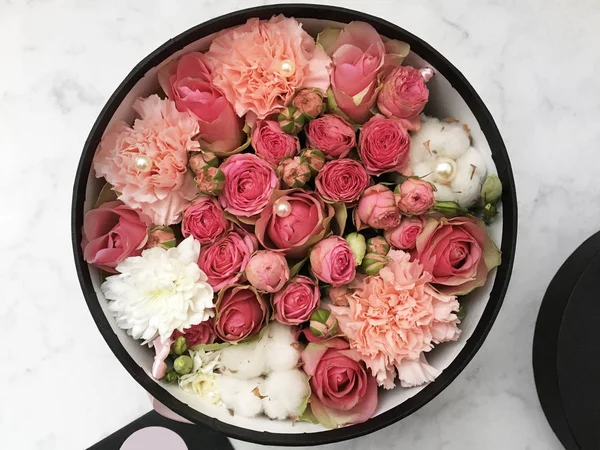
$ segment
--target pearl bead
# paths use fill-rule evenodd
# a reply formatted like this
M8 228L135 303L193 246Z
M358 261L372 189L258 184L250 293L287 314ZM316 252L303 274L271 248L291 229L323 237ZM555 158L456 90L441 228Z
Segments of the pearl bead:
M138 171L142 172L146 172L152 169L152 160L148 156L142 155L140 155L135 158L135 166Z
M291 60L285 60L281 62L280 68L279 70L280 74L287 78L293 76L296 70L295 65Z
M275 215L282 218L288 217L291 214L292 210L291 204L287 201L282 199L280 199L275 202L273 206Z
M456 163L453 159L446 157L439 157L436 163L435 174L435 178L437 182L444 184L448 184L453 180L456 175L457 169Z

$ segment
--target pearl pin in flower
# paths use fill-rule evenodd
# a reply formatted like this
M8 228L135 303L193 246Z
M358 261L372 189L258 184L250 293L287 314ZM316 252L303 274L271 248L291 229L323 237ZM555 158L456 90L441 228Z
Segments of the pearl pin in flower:
M286 200L282 199L280 199L275 202L273 206L275 215L282 218L288 217L291 214L292 210L291 204Z
M146 172L152 169L152 160L148 156L142 155L140 155L135 158L134 164L135 162L135 167L138 171L142 172Z
M283 60L280 66L279 71L281 75L287 78L293 76L296 70L295 64L290 60Z
M448 184L453 180L456 175L457 169L456 162L451 158L442 156L442 157L437 158L435 170L434 174L436 182L444 184Z

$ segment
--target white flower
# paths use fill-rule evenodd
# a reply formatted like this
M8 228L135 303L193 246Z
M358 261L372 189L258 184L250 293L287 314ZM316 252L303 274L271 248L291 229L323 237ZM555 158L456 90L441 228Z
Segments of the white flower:
M486 164L478 150L471 146L470 135L467 128L457 122L450 123L422 115L421 119L422 123L420 130L411 136L410 161L410 167L414 174L435 185L437 189L435 195L436 201L453 201L466 208L472 207L479 197L482 184L487 172Z
M221 368L220 357L220 352L206 352L203 350L189 352L193 360L193 367L192 372L181 377L178 382L180 387L185 390L204 397L213 403L218 404L221 399L219 389L216 381L218 376L213 372Z
M141 256L127 258L116 267L120 274L108 277L100 287L106 298L110 300L109 309L117 318L117 325L126 331L136 339L142 339L146 342L152 341L159 335L163 343L169 339L175 329L180 331L206 320L214 316L213 290L207 282L207 276L197 265L200 248L200 243L190 236L175 248L165 249L158 247L145 250Z

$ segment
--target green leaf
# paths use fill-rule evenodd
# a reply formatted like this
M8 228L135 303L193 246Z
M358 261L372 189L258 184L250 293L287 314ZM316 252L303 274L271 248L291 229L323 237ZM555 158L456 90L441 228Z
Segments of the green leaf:
M195 351L203 350L208 352L211 351L216 351L221 350L233 344L226 342L225 343L203 344L199 344L194 346L189 349Z
M347 208L345 204L340 202L341 203L337 203L331 204L335 210L335 220L332 224L332 228L335 235L342 236L344 233L346 222L348 217L348 213Z
M316 43L330 56L332 56L334 46L342 30L334 28L327 28L320 32L317 36Z
M290 268L290 278L292 278L298 274L304 265L308 260L310 256L306 256L306 257L296 263L291 267Z
M462 215L470 213L468 210L462 207L458 203L451 201L446 201L442 202L438 201L434 204L433 210L448 216L455 216Z
M109 183L106 183L101 190L98 197L96 202L94 208L97 208L103 204L108 202L117 201L118 197L117 193L113 190L113 186Z
M463 320L464 320L467 314L466 315L466 311L463 305L462 306L461 304L459 309L456 313L457 318L462 321Z
M303 414L296 420L304 422L309 422L313 424L318 424L319 422L312 412L310 405L307 401L307 404Z

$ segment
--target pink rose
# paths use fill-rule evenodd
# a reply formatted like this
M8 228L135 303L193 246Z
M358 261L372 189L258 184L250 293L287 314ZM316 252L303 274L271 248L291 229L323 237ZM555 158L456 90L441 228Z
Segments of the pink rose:
M396 192L396 200L398 208L401 213L408 215L420 215L425 213L434 206L435 202L434 193L434 189L432 185L424 180L409 178L400 185Z
M199 193L212 196L217 196L222 192L225 180L223 172L218 167L206 166L200 172L196 173L196 176L195 180L197 187Z
M312 271L317 278L325 283L330 284L335 287L350 283L354 278L356 274L356 267L354 255L345 239L336 236L332 236L317 243L312 249L310 255L310 262Z
M275 172L267 163L255 155L251 154L238 154L228 158L220 167L225 177L225 183L223 191L219 197L219 201L226 211L236 216L250 217L259 214L268 203L272 193L279 186L279 181Z
M256 223L255 232L260 243L267 249L283 252L287 256L291 258L303 258L307 253L309 248L324 237L330 231L330 223L335 213L334 208L323 201L316 192L306 192L300 189L293 189L286 191L276 191L270 201L270 206L265 208ZM290 213L284 216L278 216L275 212L277 206L282 204L288 208Z
M256 126L252 134L252 145L256 152L256 154L262 158L274 168L285 158L294 156L300 151L300 144L298 138L284 132L277 121L266 120L262 120L257 122Z
M293 106L308 119L311 120L317 117L323 112L325 105L323 102L323 95L319 90L303 89L297 93L293 101Z
M171 336L171 341L175 342L179 337L183 336L186 340L187 347L190 348L196 345L205 344L213 344L216 338L216 335L214 329L214 319L209 319L191 327L183 330L183 333L176 329Z
M382 115L377 115L372 118L362 127L359 135L358 148L358 152L360 157L363 162L368 173L372 175L380 175L387 172L401 172L407 168L410 146L410 136L399 120L387 118Z
M233 224L224 217L224 211L214 197L200 197L189 206L184 213L181 230L184 237L192 236L202 244L208 244L214 241L232 228Z
M310 384L312 393L309 401L312 412L320 423L326 427L333 428L344 425L364 422L373 415L377 407L377 381L368 372L358 353L350 349L347 342L338 338L316 343L309 343L301 355L303 363L303 369L310 377Z
M119 201L113 201L101 205L97 208L86 213L84 217L82 247L85 261L101 269L111 273L117 273L116 266L128 257L140 255L146 243L148 236L148 228L151 224L150 218L144 214L128 207Z
M349 285L343 285L336 287L331 287L329 290L329 298L333 305L340 306L348 306L348 299L352 292L352 290Z
M397 227L400 223L400 216L395 202L394 193L383 184L378 184L366 189L360 199L358 205L355 209L354 214L355 223L358 230L370 227L378 229L387 229Z
M419 70L409 66L400 66L396 68L386 77L378 97L378 109L386 116L401 119L403 126L409 130L414 131L420 129L420 122L419 115L423 110L429 98L429 92L422 74Z
M267 313L267 306L262 296L251 286L232 285L220 290L216 304L216 310L215 329L217 336L226 342L236 342L252 336L258 333L262 327L266 319Z
M240 117L249 112L250 119L257 118L262 119L275 112L279 112L292 101L295 93L301 88L315 88L325 94L330 84L331 59L295 19L277 15L268 20L250 19L243 25L223 31L214 38L207 54L215 66L213 82L222 90Z
M281 290L290 277L290 270L287 262L284 256L276 252L268 250L262 250L253 254L245 270L248 282L257 289L261 291L265 291L271 293Z
M215 292L226 286L240 281L244 275L244 272L252 254L259 247L255 237L241 229L236 228L217 240L213 244L202 247L198 261L198 265L208 278L207 282L212 286Z
M501 254L489 236L484 221L468 216L449 219L443 217L439 219L433 218L428 219L423 230L417 239L415 256L423 266L425 271L430 272L433 277L432 283L437 284L440 291L445 294L463 295L485 284L488 272L501 263Z
M353 127L337 115L327 114L309 122L305 129L308 146L322 151L325 155L327 159L345 158L352 148L356 146L356 133Z
M409 250L415 247L417 239L421 233L425 224L425 219L422 217L403 217L400 223L400 225L392 229L385 230L384 235L386 241L392 246L401 250Z
M204 168L209 167L217 167L219 164L219 160L213 152L201 151L200 152L196 152L190 156L188 161L189 167L195 174L202 172Z
M315 183L316 190L320 193L323 198L330 201L341 202L352 205L357 201L365 190L369 185L371 180L364 167L361 163L350 159L341 159L328 162L316 178Z
M284 288L275 294L272 298L272 303L275 320L285 325L298 325L309 320L313 311L318 307L320 299L320 292L318 286L312 279L305 276L296 276L286 284Z
M158 77L159 83L169 99L174 101L179 111L188 111L197 118L200 128L199 140L202 148L211 151L220 156L227 156L240 147L245 139L242 121L236 114L231 105L220 90L212 84L212 66L205 54L194 52L182 56L178 61L174 61L159 70Z

